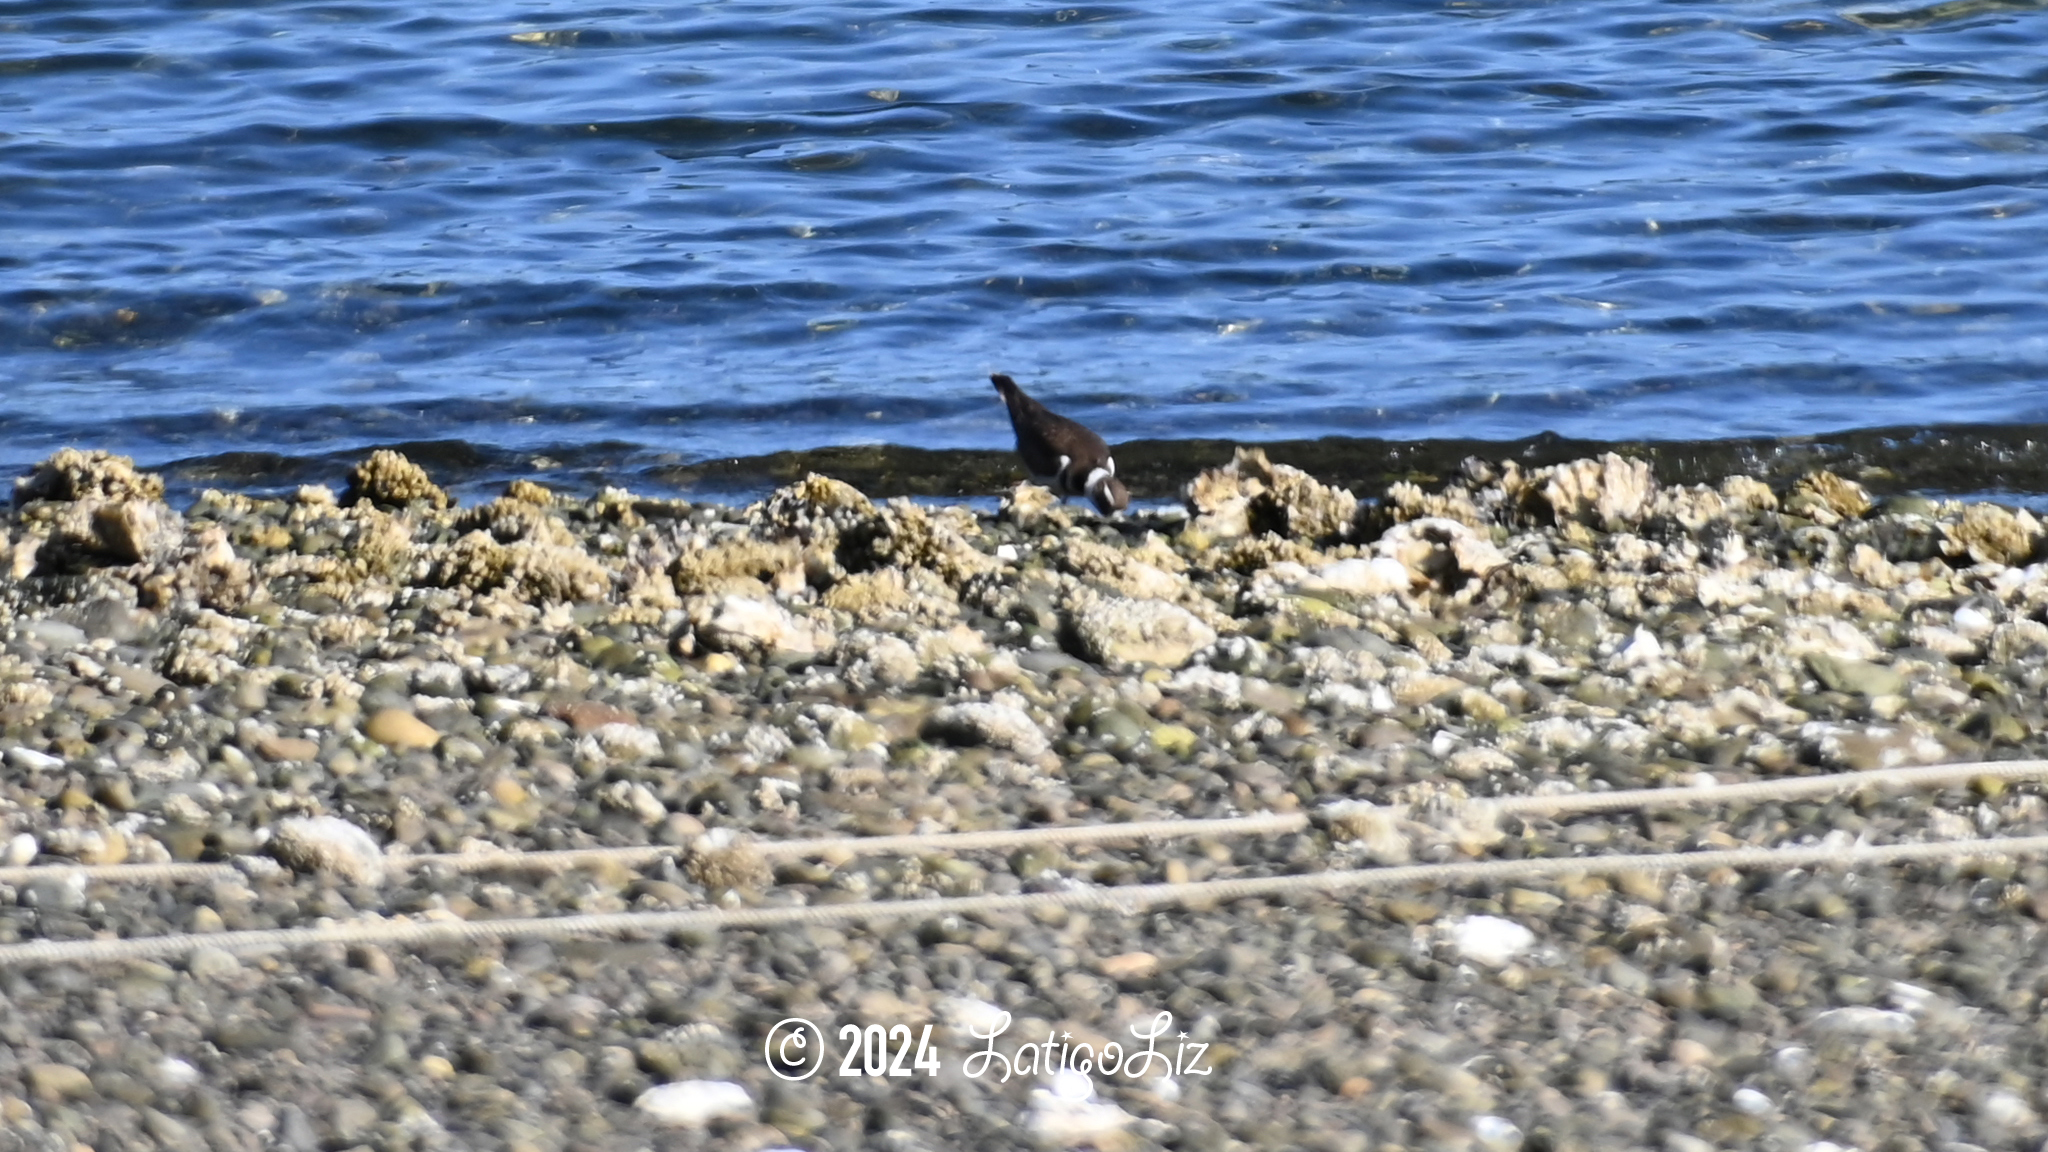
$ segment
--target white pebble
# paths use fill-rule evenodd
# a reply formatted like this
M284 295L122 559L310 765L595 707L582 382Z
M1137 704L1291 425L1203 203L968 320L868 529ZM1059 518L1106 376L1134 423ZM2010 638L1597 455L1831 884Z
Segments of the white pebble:
M1909 1034L1915 1030L1915 1019L1907 1013L1860 1006L1849 1006L1825 1011L1812 1018L1810 1025L1814 1030L1829 1033L1872 1036Z
M1092 1099L1092 1083L1088 1087L1088 1096L1078 1099L1061 1094L1062 1087L1072 1091L1073 1084L1062 1085L1056 1075L1054 1090L1034 1089L1030 1095L1031 1104L1026 1123L1028 1128L1045 1142L1058 1146L1101 1145L1117 1140L1123 1130L1137 1119L1114 1103ZM1083 1074L1079 1074L1082 1081L1089 1079Z
M201 1074L197 1068L188 1062L179 1058L166 1056L159 1061L156 1067L157 1078L164 1084L173 1087L184 1087L195 1083L201 1078Z
M270 843L271 850L278 860L296 871L329 870L359 884L375 884L381 882L384 872L383 854L376 841L367 831L336 816L290 817L277 825Z
M1615 663L1622 668L1634 667L1653 662L1663 657L1665 649L1654 635L1638 624L1630 641L1615 657Z
M17 867L26 866L33 862L40 850L36 837L25 832L14 835L7 843L4 854L0 854L0 859L6 866Z
M1744 1087L1736 1090L1731 1096L1731 1101L1738 1110L1753 1116L1767 1114L1775 1108L1773 1101L1765 1094L1753 1088Z
M1095 1094L1092 1078L1087 1074L1076 1069L1066 1068L1058 1071L1051 1078L1049 1089L1054 1096L1071 1101L1086 1101L1093 1098Z
M65 762L62 758L22 746L18 746L7 751L6 758L9 765L18 769L31 772L53 770L63 767Z
M998 559L1007 563L1016 563L1020 557L1019 551L1014 544L1005 543L996 547L995 554Z
M636 1098L634 1106L658 1122L681 1126L702 1127L719 1119L751 1119L757 1110L746 1088L739 1083L724 1081L687 1080L655 1086Z
M1492 1152L1511 1152L1523 1146L1524 1136L1522 1130L1510 1120L1496 1115L1480 1115L1472 1119L1471 1128L1480 1146Z
M1903 982L1894 982L1889 986L1887 999L1895 1009L1917 1016L1923 1013L1933 1002L1935 994L1926 988Z
M2006 1128L2017 1128L2030 1126L2034 1121L2034 1112L2019 1096L2009 1091L1999 1090L1986 1094L1978 1104L1978 1116L1991 1123Z
M1498 969L1535 944L1535 934L1517 922L1494 916L1476 915L1466 917L1449 926L1449 937L1454 950L1463 959Z

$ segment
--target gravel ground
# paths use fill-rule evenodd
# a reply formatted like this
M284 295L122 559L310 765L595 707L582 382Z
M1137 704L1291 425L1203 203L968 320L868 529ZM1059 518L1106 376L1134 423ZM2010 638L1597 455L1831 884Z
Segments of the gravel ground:
M1546 820L1462 820L1459 798L1671 786L2041 754L2048 643L2043 528L2025 511L1869 494L1825 471L1780 491L1741 476L1711 487L1659 487L1646 466L1613 456L1532 471L1473 462L1449 482L1363 501L1252 451L1190 483L1185 508L1104 522L1020 487L995 515L867 498L815 476L744 510L608 492L577 501L522 480L495 502L464 509L394 453L286 501L209 492L182 513L123 458L66 450L21 482L0 542L0 865L54 868L0 888L0 943L287 927L375 918L486 919L591 912L841 903L1285 874L1382 864L2048 833L2040 790L1986 779L1946 791ZM1142 1147L2036 1149L2047 1135L2040 921L2048 915L2048 864L1997 859L1964 865L1652 876L1180 908L1128 917L1061 912L672 937L244 954L205 945L174 961L0 969L0 1148L134 1150ZM1343 801L1412 805L1409 818L1324 820L1291 835L759 864L746 841L1301 812ZM386 867L401 854L673 844L660 864L541 873ZM927 1026L936 1063L897 1077L839 1076L842 1025ZM1176 1074L1047 1075L1035 1044L1141 1047L1163 1011ZM792 1016L822 1025L831 1059L816 1078L785 1083L762 1057L772 1027ZM240 860L235 877L198 883L86 882L60 865ZM967 1059L1008 1012L996 1051L1042 1064L1008 1079Z

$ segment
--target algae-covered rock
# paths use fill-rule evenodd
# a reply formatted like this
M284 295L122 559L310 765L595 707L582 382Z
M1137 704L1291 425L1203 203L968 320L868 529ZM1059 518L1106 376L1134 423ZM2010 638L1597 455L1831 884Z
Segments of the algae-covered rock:
M343 497L344 505L366 500L376 505L402 507L420 500L436 508L450 507L451 500L447 493L432 482L425 470L395 450L379 449L351 471L349 486Z

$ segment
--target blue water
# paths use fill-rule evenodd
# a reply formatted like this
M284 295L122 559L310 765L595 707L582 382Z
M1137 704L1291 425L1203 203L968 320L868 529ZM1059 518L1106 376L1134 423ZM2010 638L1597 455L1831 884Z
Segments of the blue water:
M19 465L65 442L116 448L155 462L240 451L310 455L436 438L541 456L606 442L619 457L674 462L846 443L1000 448L1009 434L985 373L1003 369L1109 437L1519 437L1546 430L1595 439L1785 435L1879 425L2048 422L2048 52L2048 11L2036 2L1969 0L1926 8L1765 3L1246 2L1197 5L689 4L135 3L0 3L0 465Z

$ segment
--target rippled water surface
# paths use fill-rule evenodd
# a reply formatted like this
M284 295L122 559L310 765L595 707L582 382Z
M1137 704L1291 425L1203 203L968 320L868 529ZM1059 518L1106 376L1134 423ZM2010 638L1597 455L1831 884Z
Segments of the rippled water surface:
M0 464L32 460L65 441L122 449L156 462L247 451L305 458L398 441L459 440L500 454L651 467L838 444L1001 448L1009 430L984 375L1005 369L1114 441L1145 438L1521 437L1547 430L1592 439L1773 436L1877 425L2048 422L2047 10L2017 0L1957 0L1921 9L1773 3L1256 3L1185 5L691 4L687 5L28 2L0 6Z

